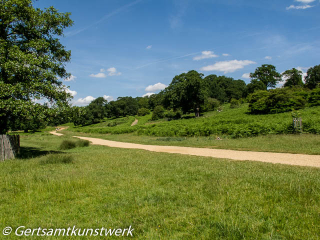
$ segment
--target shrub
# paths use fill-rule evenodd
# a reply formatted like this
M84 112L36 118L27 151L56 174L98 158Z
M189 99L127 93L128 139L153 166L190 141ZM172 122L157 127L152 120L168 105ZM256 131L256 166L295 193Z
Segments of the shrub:
M150 110L146 108L140 108L138 111L138 116L144 116L150 114Z
M230 102L230 108L236 108L240 106L240 101L232 98Z
M86 140L83 140L81 139L77 141L76 144L77 147L88 147L90 145L90 141Z
M172 111L174 110L170 110L165 112L165 117L169 119L169 120L176 119L180 119L182 116L182 111L180 110Z
M155 107L152 115L152 120L157 120L163 118L164 118L164 114L165 112L164 108L160 105L159 105Z
M310 94L308 100L310 106L320 106L320 88L316 88L314 89L310 92Z
M205 104L205 109L208 111L212 111L216 109L220 106L220 101L214 98L208 98Z
M307 93L302 90L295 90L288 88L284 88L280 89L275 89L267 91L257 91L249 96L249 113L260 114L278 113L287 112L296 109L300 109L305 107L306 103Z
M40 161L40 164L69 164L74 162L73 157L71 155L59 154L48 154L45 159Z
M71 149L76 147L76 143L74 141L68 140L63 140L62 143L61 143L59 148L61 149L59 150L66 150Z

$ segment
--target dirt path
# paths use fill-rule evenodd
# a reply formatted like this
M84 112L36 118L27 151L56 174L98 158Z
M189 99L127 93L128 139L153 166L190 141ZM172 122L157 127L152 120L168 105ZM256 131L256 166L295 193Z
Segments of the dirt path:
M136 125L138 123L138 119L134 119L136 120L130 125L132 126Z
M63 134L57 132L57 131L53 131L49 133L57 136L62 136ZM60 131L65 129L68 127L61 127L61 129L60 127L58 131Z
M210 157L237 160L244 161L246 160L255 161L284 164L302 166L316 167L320 167L320 155L310 155L298 154L280 153L260 152L242 151L228 150L218 149L196 148L189 147L167 146L147 145L119 142L94 138L74 136L74 137L86 140L89 140L93 144L119 148L140 149L157 152L176 153L190 155Z

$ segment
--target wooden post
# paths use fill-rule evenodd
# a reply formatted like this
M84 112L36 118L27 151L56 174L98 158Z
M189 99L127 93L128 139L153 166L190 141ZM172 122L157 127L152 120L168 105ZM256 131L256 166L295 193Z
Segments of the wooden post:
M0 160L3 161L9 159L13 159L19 152L20 154L20 136L18 135L0 135L0 153L1 151Z

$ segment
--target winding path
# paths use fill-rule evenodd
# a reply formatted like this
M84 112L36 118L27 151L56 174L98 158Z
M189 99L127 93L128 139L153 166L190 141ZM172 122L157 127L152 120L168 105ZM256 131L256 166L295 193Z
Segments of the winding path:
M315 167L320 168L320 155L313 155L297 154L283 153L261 152L243 151L229 150L219 149L197 148L190 147L168 146L150 145L146 145L131 143L120 142L87 137L73 136L80 139L91 141L90 142L95 145L100 145L112 147L134 149L141 149L155 152L174 153L189 155L201 156L219 158L235 160L242 161L255 161L271 163L278 164L283 164L301 166ZM54 131L49 133L60 136L63 135Z

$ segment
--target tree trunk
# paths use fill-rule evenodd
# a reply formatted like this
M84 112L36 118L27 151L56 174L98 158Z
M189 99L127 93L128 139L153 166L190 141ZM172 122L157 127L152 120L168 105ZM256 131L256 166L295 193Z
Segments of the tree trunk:
M0 135L0 160L3 161L8 159L12 159L16 157L16 156L20 151L20 136L18 135Z

